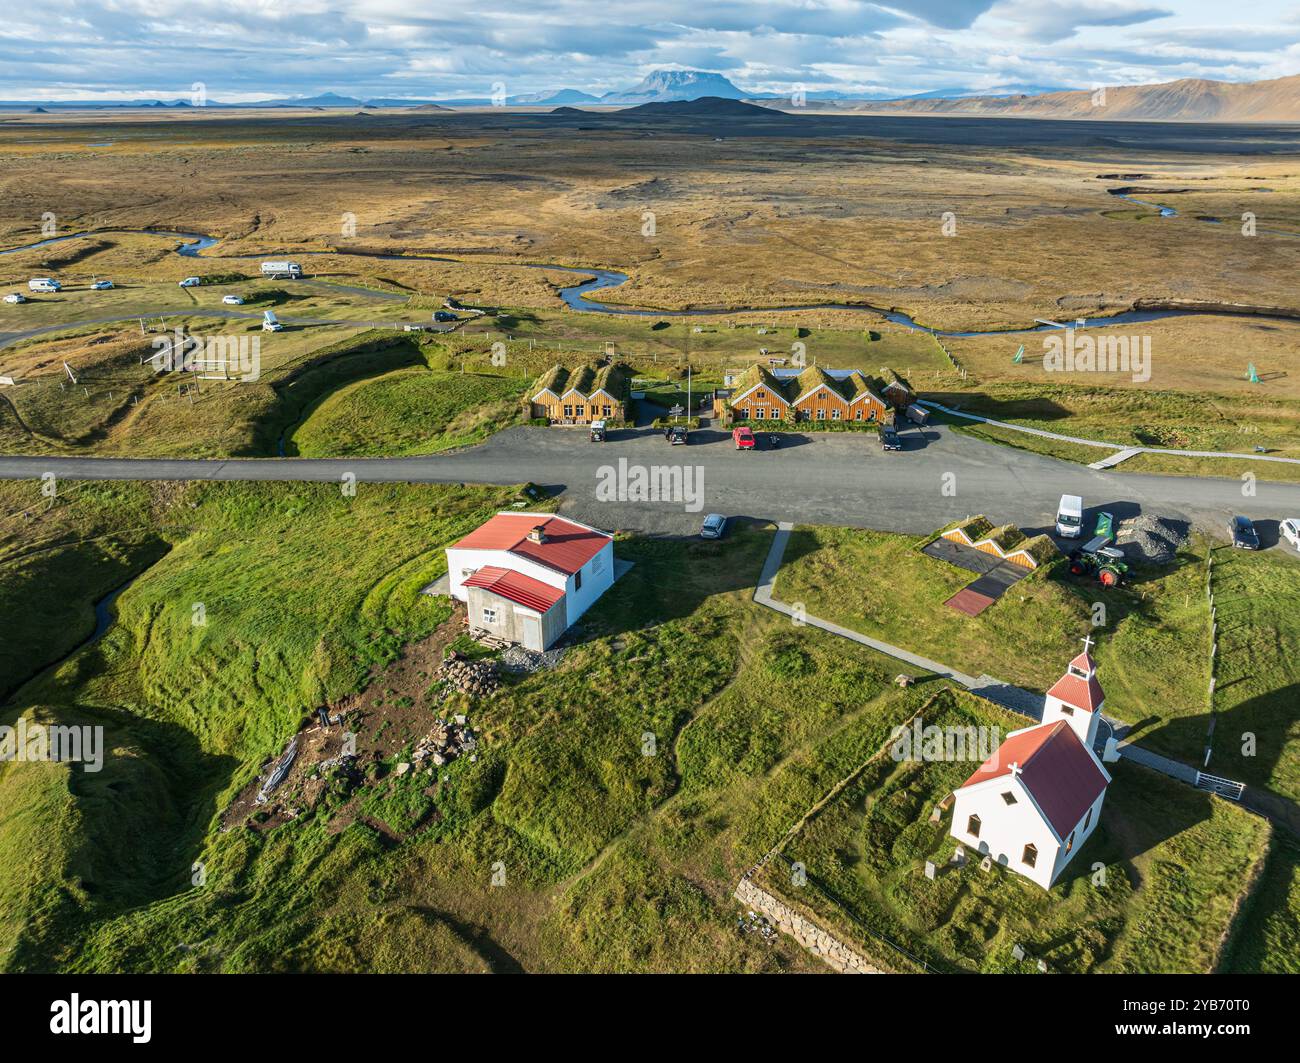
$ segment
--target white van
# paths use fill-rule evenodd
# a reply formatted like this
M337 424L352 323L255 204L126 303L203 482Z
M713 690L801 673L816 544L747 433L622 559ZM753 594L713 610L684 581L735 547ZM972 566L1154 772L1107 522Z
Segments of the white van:
M36 292L49 292L56 293L61 291L61 284L55 279L47 277L40 277L29 280L29 290Z
M1057 535L1066 538L1076 538L1081 536L1083 528L1083 504L1081 496L1065 494L1061 496L1056 517L1055 528Z
M274 312L269 310L264 312L262 327L263 331L270 331L277 332L283 330L283 324L279 322Z

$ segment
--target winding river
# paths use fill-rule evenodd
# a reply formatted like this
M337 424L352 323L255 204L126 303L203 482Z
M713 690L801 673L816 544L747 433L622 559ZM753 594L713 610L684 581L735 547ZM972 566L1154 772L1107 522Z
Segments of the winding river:
M627 317L684 318L749 313L775 314L814 310L829 310L865 313L884 318L894 324L939 337L962 338L1026 334L1053 330L1062 326L1052 322L1021 328L989 330L946 330L923 325L904 312L863 303L824 302L792 305L676 310L641 308L610 304L587 298L597 292L617 288L628 282L630 276L617 270L538 263L493 263L502 266L573 274L588 278L559 290L558 294L567 307L577 312ZM1300 316L1249 308L1213 307L1184 307L1152 309L1134 309L1114 314L1076 319L1073 324L1089 327L1142 323L1174 317L1232 314L1260 318L1290 320ZM54 237L0 251L0 257L83 238L114 233L154 236L181 241L174 252L185 258L202 258L203 252L220 242L220 238L211 235L151 229L108 229ZM291 258L327 255L370 258L386 261L425 261L463 265L461 260L437 255L332 251L292 251ZM1127 189L1114 189L1110 194L1159 212L1163 218L1177 215L1174 209L1133 199L1126 194ZM283 251L225 257L259 260L284 255Z

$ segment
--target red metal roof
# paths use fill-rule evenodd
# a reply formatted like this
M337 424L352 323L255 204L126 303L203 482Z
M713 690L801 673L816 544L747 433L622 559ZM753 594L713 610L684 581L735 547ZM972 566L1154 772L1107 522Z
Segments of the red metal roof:
M1088 674L1095 672L1096 668L1095 660L1091 657L1090 653L1085 650L1076 656L1069 664L1069 668L1076 668Z
M575 573L613 539L609 535L552 515L499 513L456 543L452 548L467 549L504 550L567 574ZM528 537L530 531L539 525L545 529L545 542L532 542Z
M1067 704L1089 712L1097 711L1104 699L1104 693L1094 673L1089 679L1067 672L1048 690L1048 695L1056 697Z
M544 613L564 597L564 591L523 574L495 566L483 566L464 581L465 585L482 588L527 608Z
M1011 774L1012 763L1020 769L1020 780L1049 821L1059 837L1065 839L1109 782L1077 735L1064 720L1031 728L1010 737L962 784L962 788Z

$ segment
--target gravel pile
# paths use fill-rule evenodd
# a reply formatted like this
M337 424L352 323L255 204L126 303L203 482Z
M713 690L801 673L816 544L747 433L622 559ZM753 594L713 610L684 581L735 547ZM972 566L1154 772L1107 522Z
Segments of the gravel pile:
M1187 522L1143 514L1124 522L1118 541L1129 560L1160 565L1171 563L1188 538L1189 528Z
M544 652L531 651L517 645L512 645L502 650L498 659L499 666L504 670L518 674L528 674L542 670L550 670L558 665L564 653L564 649L554 648Z

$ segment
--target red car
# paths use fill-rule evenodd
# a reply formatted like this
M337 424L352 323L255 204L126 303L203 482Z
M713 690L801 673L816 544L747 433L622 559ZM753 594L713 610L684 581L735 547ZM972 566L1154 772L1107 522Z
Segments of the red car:
M736 449L754 449L756 445L755 437L751 428L747 426L739 426L734 428L732 433L733 439Z

